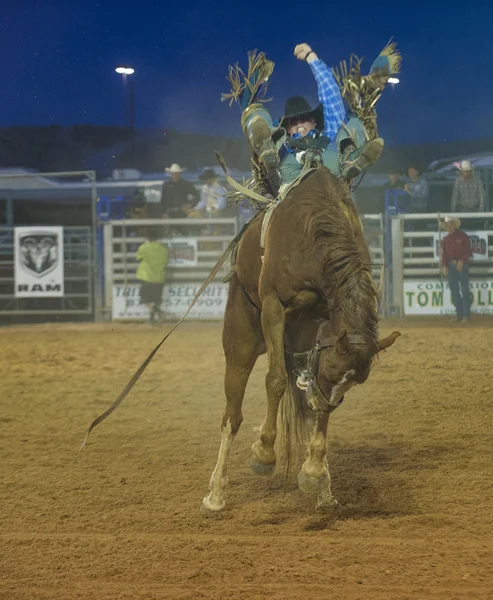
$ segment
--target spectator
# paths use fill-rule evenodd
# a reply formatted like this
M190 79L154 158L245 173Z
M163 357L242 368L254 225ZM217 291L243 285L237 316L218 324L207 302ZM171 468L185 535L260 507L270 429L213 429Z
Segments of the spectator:
M205 182L201 188L200 201L195 207L195 211L205 212L209 216L218 216L219 212L223 210L226 206L226 199L224 190L217 181L217 176L213 169L208 168L200 175L200 179Z
M427 212L428 205L429 189L428 183L420 174L420 170L414 166L410 166L408 169L408 176L411 181L404 185L404 190L408 193L412 200L409 212L414 213L423 213Z
M150 324L153 325L162 320L163 314L161 310L162 296L166 274L166 270L168 263L168 249L158 241L160 228L154 227L149 227L147 231L147 241L140 245L137 251L137 259L139 263L137 270L137 278L141 284L140 291L140 303L145 305L149 308L150 314Z
M149 218L161 218L163 213L162 204L162 195L160 191L156 190L149 186L142 188L142 193L147 216Z
M465 160L460 163L454 163L459 170L459 174L455 182L452 195L451 212L485 212L485 190L480 175L474 171L470 162Z
M444 277L447 277L450 289L452 302L456 308L457 322L466 322L470 320L469 263L472 256L471 242L469 236L464 232L459 229L461 224L460 219L452 217L446 217L441 226L448 234L442 241L442 272Z
M171 179L164 182L162 189L161 202L163 213L162 217L171 218L183 218L187 217L189 211L196 205L199 200L199 194L197 189L192 183L182 179L181 173L186 170L175 163L170 166L172 167L164 169L171 175Z
M399 190L404 190L404 184L401 178L401 173L397 170L393 170L388 173L388 181L384 185L384 189Z

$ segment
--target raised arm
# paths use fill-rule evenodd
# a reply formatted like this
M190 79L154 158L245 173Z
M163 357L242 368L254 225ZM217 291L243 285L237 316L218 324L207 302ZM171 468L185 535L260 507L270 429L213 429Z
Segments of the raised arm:
M342 97L338 86L331 69L321 60L308 44L303 43L296 46L294 52L295 56L300 60L306 61L309 65L314 75L318 88L318 97L323 106L324 118L324 129L323 133L328 136L332 141L335 138L340 127L345 120L346 114Z

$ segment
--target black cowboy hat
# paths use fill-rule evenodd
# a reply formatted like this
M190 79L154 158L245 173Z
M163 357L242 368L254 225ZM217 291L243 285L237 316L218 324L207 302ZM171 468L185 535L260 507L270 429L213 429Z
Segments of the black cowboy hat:
M280 127L285 128L289 119L297 117L305 116L314 120L319 131L323 131L324 125L323 105L321 103L313 110L307 100L301 96L294 96L287 99L285 106L284 116L280 119Z
M213 168L206 168L199 177L199 179L205 181L209 179L217 179L217 176Z

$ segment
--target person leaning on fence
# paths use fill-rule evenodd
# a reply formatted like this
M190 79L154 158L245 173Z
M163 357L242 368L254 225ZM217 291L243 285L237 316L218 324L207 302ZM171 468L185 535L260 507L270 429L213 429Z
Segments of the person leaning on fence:
M392 170L388 172L388 181L383 185L384 189L395 190L404 190L404 183L401 178L401 173L397 170Z
M442 272L444 277L447 277L450 289L452 302L455 306L458 322L466 322L470 320L470 303L471 305L469 286L469 261L472 256L472 250L469 236L464 232L459 229L461 224L460 219L453 217L446 217L441 224L441 228L449 234L442 239Z
M479 173L475 172L470 162L466 160L453 164L460 171L454 185L451 204L451 212L485 212L485 189Z
M226 195L224 190L218 182L216 172L211 168L206 168L199 178L204 183L200 191L200 202L193 208L193 213L189 213L191 217L195 213L200 216L205 213L206 216L219 216L221 211L226 207Z
M186 170L175 163L164 170L170 174L170 179L163 183L161 195L162 216L166 218L186 218L190 210L196 205L199 200L199 192L192 182L184 180L181 175Z
M411 198L411 203L408 212L413 213L426 213L428 208L429 192L429 187L425 178L420 174L420 170L415 166L410 166L408 169L408 176L411 182L404 184L404 191L408 193Z
M137 259L139 263L136 276L140 283L140 303L145 305L149 308L150 314L150 324L155 324L162 319L163 313L161 309L162 297L168 262L168 249L158 241L160 230L156 227L148 227L147 241L140 245L137 251Z

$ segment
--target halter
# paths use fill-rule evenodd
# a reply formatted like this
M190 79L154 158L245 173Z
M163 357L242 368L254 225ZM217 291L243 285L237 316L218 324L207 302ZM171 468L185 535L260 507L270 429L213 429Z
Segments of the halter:
M326 337L322 337L322 332L324 325L329 321L323 321L320 325L317 333L315 345L312 349L301 353L291 353L295 359L306 359L306 367L302 373L305 379L312 384L314 395L319 395L330 406L332 411L342 403L344 396L336 403L332 403L325 396L318 385L317 378L321 351L328 348L335 347L337 343L338 338L334 336ZM366 343L362 335L356 334L351 334L346 336L350 345L359 345L364 346Z

